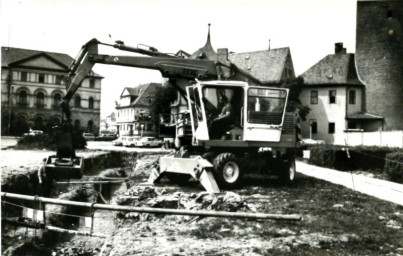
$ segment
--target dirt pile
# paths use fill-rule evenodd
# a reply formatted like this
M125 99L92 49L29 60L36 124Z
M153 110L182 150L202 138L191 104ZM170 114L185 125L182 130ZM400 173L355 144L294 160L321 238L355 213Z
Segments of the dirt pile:
M166 208L173 209L200 210L232 211L249 211L250 209L241 196L233 192L227 192L223 194L217 195L206 192L194 193L177 192L169 193L164 189L162 187L161 189L149 186L133 186L126 191L123 195L117 197L117 203L120 205L143 207ZM124 214L120 214L120 217L131 218L140 218L141 214L139 213L126 213Z

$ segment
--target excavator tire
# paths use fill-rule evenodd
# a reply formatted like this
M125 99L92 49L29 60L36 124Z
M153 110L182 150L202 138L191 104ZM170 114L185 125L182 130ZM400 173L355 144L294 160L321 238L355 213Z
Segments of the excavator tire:
M293 158L288 158L287 160L280 165L280 169L279 178L280 183L286 185L294 181L295 177L296 170L295 159Z
M237 157L232 153L222 153L217 155L213 161L215 173L216 178L218 183L221 188L232 189L237 187L240 185L242 178L242 171L240 163Z

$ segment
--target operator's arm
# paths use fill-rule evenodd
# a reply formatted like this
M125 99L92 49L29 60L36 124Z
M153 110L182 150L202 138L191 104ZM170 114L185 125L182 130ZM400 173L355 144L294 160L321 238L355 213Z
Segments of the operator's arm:
M228 103L226 106L224 106L222 113L216 118L215 119L215 120L219 120L227 118L229 118L232 112L232 105Z

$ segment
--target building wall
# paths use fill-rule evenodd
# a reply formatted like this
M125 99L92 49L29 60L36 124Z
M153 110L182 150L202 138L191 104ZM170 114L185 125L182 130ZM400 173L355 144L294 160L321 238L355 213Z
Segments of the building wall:
M1 78L1 94L2 116L7 116L8 121L2 118L2 135L9 132L6 122L10 122L10 115L13 124L18 118L24 118L31 129L38 128L42 129L47 128L50 123L56 121L61 122L62 114L59 106L59 102L55 100L55 95L64 96L66 92L65 86L61 79L64 74L64 71L37 70L36 67L42 67L40 59L39 60L30 62L31 68L15 68L11 70L3 67ZM72 120L79 120L82 129L87 131L91 128L91 132L97 133L99 125L100 119L101 78L97 77L93 77L84 79L81 87L77 91L75 97L71 100L70 104L72 112ZM81 107L75 107L75 98L78 94L81 99ZM21 101L20 92L26 92L26 103ZM93 100L92 108L89 108L90 97ZM11 81L8 81L8 76L11 71ZM92 123L91 127L87 126L90 120ZM37 121L42 118L41 126ZM43 100L38 96L43 94Z
M356 63L357 71L361 80L366 86L366 110L370 113L385 117L384 130L403 130L403 115L400 113L403 108L403 31L402 27L403 13L403 1L359 1L357 5L356 55Z
M302 104L308 106L311 110L306 121L301 123L301 132L303 138L310 138L310 120L316 120L317 124L317 134L312 134L312 139L324 140L327 143L334 143L334 134L329 134L328 130L330 122L335 123L335 133L342 133L346 128L346 123L345 119L346 115L346 86L334 87L336 86L328 87L324 85L320 87L305 88L301 91L300 98ZM311 104L311 93L312 89L318 91L318 104ZM336 90L336 103L329 103L329 90Z
M363 91L361 88L355 87L348 87L350 88L346 88L347 92L347 106L346 104L347 110L347 114L352 114L363 110ZM355 104L351 104L349 100L349 91L355 91Z

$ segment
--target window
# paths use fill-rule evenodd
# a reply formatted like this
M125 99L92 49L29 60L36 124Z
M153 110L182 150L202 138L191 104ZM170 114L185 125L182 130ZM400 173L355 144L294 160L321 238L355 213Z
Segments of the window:
M45 75L43 74L39 74L38 77L38 82L41 83L45 83Z
M350 90L349 93L349 104L356 104L356 91L354 90Z
M27 72L21 72L21 81L26 81L24 82L28 81L28 76Z
M61 100L61 95L58 93L56 93L53 97L53 108L55 109L59 109Z
M93 109L94 107L94 100L91 96L89 99L88 107L89 109Z
M357 123L355 122L348 122L347 127L349 129L357 129Z
M36 96L36 106L39 110L40 109L44 108L44 97L45 97L43 92L38 92Z
M310 120L309 123L310 121L311 133L313 134L317 134L317 121L315 120Z
M287 93L285 90L277 89L255 88L250 88L248 91L247 114L247 119L249 123L254 123L270 125L279 125L282 123L283 113L285 110L285 104Z
M55 83L59 85L61 85L62 84L63 76L59 75L56 75L56 78Z
M90 79L89 82L89 87L91 88L95 88L95 79Z
M328 133L330 134L334 134L335 132L335 123L332 123L332 122L328 124Z
M19 91L18 98L18 105L21 107L26 107L28 105L27 98L27 92L25 91L21 91L20 93Z
M75 107L80 108L81 106L81 97L80 96L76 96L75 99Z
M34 130L43 130L44 128L44 118L40 116L39 116L35 118L34 121Z
M311 93L311 104L318 104L318 91L316 90L312 90Z
M91 120L89 120L87 126L87 130L88 132L92 132L94 127L93 128L94 124L93 126L93 121Z
M329 90L329 103L331 104L336 103L336 90Z
M76 128L80 128L80 120L76 119L74 123L74 127Z

